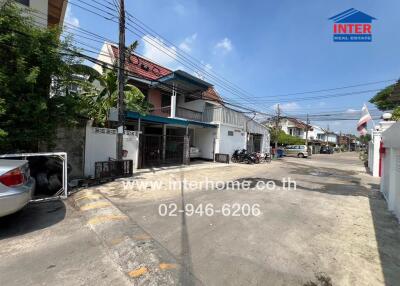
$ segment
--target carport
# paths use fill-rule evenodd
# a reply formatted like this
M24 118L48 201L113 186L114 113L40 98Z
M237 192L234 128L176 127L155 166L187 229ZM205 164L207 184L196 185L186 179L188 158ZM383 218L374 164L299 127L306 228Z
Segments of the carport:
M136 112L127 112L126 116L128 125L131 124L137 125L137 128L142 132L139 136L139 149L138 168L159 167L157 166L172 165L189 164L190 158L189 150L195 139L196 130L208 130L217 128L217 125L198 121L180 118L171 118L152 115L142 115ZM211 138L210 142L206 142L209 146L213 146L214 142Z

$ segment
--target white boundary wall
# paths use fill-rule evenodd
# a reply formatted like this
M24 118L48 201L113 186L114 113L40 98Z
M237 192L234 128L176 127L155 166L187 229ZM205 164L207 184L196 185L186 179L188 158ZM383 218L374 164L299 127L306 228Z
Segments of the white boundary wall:
M385 153L383 157L382 172L381 187L381 191L384 195L388 203L388 207L391 212L392 210L400 221L400 122L397 122L388 129L382 133L383 142L385 149Z
M379 177L379 173L380 149L381 135L381 131L372 131L372 137L370 143L369 141L368 149L369 147L368 154L368 167L374 177Z
M85 177L94 177L95 173L95 162L103 161L107 161L111 158L116 159L116 139L117 133L115 129L101 128L87 126L86 129L85 154L85 164L84 173ZM139 133L135 131L126 131L123 140L123 149L128 151L127 156L123 159L129 160L133 160L133 169L137 169L138 160L139 138Z

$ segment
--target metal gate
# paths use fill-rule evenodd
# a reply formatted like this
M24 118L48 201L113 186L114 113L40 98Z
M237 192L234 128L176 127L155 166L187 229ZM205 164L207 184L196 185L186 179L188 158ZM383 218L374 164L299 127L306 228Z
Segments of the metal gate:
M140 168L156 167L165 165L182 164L184 163L185 140L185 136L160 135L146 134L140 134L140 160Z

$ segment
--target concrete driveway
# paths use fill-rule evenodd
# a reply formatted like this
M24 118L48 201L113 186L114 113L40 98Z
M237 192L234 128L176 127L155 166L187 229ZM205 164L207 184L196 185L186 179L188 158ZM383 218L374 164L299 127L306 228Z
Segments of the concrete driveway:
M189 272L205 285L300 285L316 280L315 276L332 281L332 285L397 285L400 280L400 229L395 219L386 209L386 203L378 191L379 181L367 174L356 153L345 153L330 155L318 155L308 159L288 158L265 165L231 165L219 168L198 170L159 172L152 174L140 175L139 182L162 182L160 191L151 186L134 190L124 190L121 181L100 189L115 205L137 223L183 264L182 275ZM249 180L253 185L257 182L273 180L279 189L281 178L289 177L297 182L297 190L272 190L260 191L226 190L220 191L190 190L183 188L168 190L168 180L172 177L176 180L198 181L203 180ZM188 205L212 204L214 209L221 209L224 204L260 204L261 216L225 216L220 213L209 216L196 214L185 216L182 210ZM160 204L177 205L177 216L160 216L159 211ZM192 285L191 281L185 281L185 285Z
M30 204L19 213L9 216L0 218L0 286L38 285L130 285L126 277L112 261L98 238L90 229L86 227L79 213L66 202L58 201L44 203Z

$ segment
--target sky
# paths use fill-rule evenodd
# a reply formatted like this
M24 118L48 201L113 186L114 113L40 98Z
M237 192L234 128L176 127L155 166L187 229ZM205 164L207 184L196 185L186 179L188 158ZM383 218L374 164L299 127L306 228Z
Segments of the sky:
M213 73L228 80L243 92L239 95L220 83L214 86L222 97L228 101L266 113L273 113L276 105L280 104L284 115L294 115L315 114L333 111L345 111L355 115L350 118L358 118L361 107L380 89L392 83L400 77L400 59L399 55L400 37L398 30L400 26L400 0L374 0L334 1L308 0L299 1L293 0L254 0L250 1L238 0L225 1L219 0L138 0L132 1L126 0L126 10L153 30L153 34L127 31L127 44L139 39L138 53L172 69L182 69L207 79L207 73ZM328 18L353 7L376 18L372 27L373 41L369 43L345 43L333 42L333 24ZM116 41L118 37L118 28L116 24L92 14L76 6L69 4L66 21ZM311 123L337 132L356 133L356 121L312 121ZM180 62L177 55L182 50L202 64L202 69L190 69ZM295 95L288 94L347 86L379 81L387 81L370 85L318 93ZM320 96L353 92L367 92L343 96L305 100L304 97ZM149 42L167 49L169 56L152 46ZM367 104L372 113L379 114L373 105ZM110 6L113 0L96 0ZM99 49L102 44L87 42ZM90 0L84 1L99 6ZM163 38L155 37L155 32ZM69 2L81 3L73 0Z

